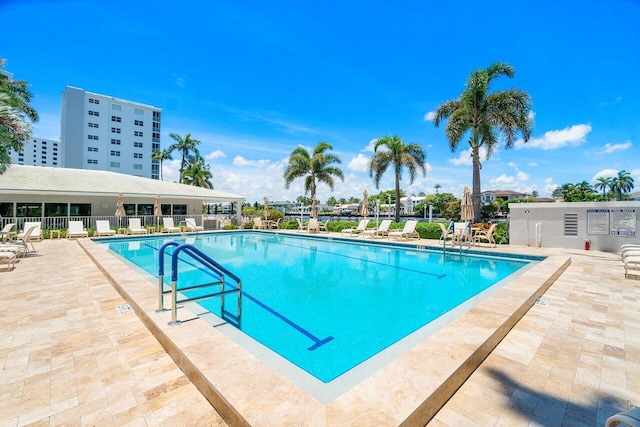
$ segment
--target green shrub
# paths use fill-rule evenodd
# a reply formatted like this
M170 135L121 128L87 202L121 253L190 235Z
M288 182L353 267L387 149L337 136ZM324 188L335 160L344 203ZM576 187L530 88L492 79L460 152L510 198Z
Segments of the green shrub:
M228 224L223 227L223 230L233 230L238 229L238 226L235 224ZM252 222L244 225L244 228L252 228L253 227L253 223ZM251 226L249 227L246 226L249 224L251 224Z
M493 235L495 240L497 244L507 244L509 243L509 239L507 231L507 224L505 223L498 223L494 231Z
M421 239L439 239L442 235L442 231L440 227L437 223L433 223L419 222L416 226L416 230L419 234Z
M298 221L293 220L289 220L281 224L280 228L283 229L291 230L295 230L299 228L299 224Z

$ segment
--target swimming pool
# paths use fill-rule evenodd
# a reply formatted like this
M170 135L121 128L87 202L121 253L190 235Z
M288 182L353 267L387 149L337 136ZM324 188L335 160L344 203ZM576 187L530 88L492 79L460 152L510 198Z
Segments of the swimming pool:
M242 318L242 331L325 383L332 380L525 266L529 263L523 260L503 259L427 251L413 248L351 241L331 240L261 232L208 233L175 240L181 243L187 241L203 251L240 277L243 283ZM165 237L102 241L111 249L154 276L158 268L158 248L169 239ZM203 281L208 273L192 264L186 258L180 268L180 281ZM220 304L218 299L199 303L220 316Z

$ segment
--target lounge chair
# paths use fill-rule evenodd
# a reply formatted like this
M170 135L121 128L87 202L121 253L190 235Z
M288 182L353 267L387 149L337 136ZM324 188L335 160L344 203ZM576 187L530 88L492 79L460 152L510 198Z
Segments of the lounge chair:
M605 427L621 427L640 426L640 408L635 408L630 410L621 412L609 417L606 421Z
M344 237L345 234L350 235L356 235L360 234L365 230L366 230L368 224L370 220L368 219L362 219L356 228L345 229L341 231L341 233Z
M141 222L140 218L130 218L129 221L129 225L127 229L127 234L137 235L138 234L147 234L147 230L141 226Z
M177 233L181 232L181 228L174 225L173 217L163 217L163 226L161 230L162 233ZM146 229L145 232L146 234Z
M30 252L36 252L36 251L31 238L34 232L38 231L38 226L32 226L23 233L17 236L15 241L14 240L0 244L6 250L16 250L23 253L25 255ZM31 246L31 250L29 250L29 245Z
M477 245L484 241L492 245L491 248L496 246L495 238L494 240L493 234L497 225L492 223L488 230L480 230L476 232L473 236L472 240L472 244Z
M23 225L23 232L20 233L15 237L19 240L23 239L24 236L29 229L33 227L37 227L33 231L30 238L32 240L36 240L41 241L43 237L42 238L41 222L25 222Z
M454 223L453 235L453 239L452 243L454 246L460 244L464 242L472 242L472 237L471 233L470 222L468 221L466 222L458 222Z
M97 220L96 223L96 230L94 234L94 236L98 237L103 236L114 236L116 233L116 231L111 229L110 225L108 220Z
M202 226L198 226L194 218L186 218L185 221L185 227L186 231L196 232L200 231L204 231L204 227Z
M387 219L382 221L379 225L377 229L367 229L363 231L362 236L364 238L368 236L372 238L380 238L388 236L389 232L389 228L392 222L392 221Z
M0 264L5 264L7 265L6 270L13 270L15 267L15 262L17 259L17 253L12 251L0 251Z
M628 278L629 270L631 270L633 275L640 276L640 249L634 250L633 248L627 247L622 254L622 261L625 271L625 278Z
M419 233L414 230L416 226L418 221L416 220L407 220L402 230L400 231L391 231L387 234L390 238L399 239L420 239Z
M310 233L319 233L320 229L319 222L317 218L310 218L307 227L307 232Z
M67 234L67 238L80 237L88 237L88 231L85 229L82 221L69 221L68 225Z
M252 227L255 229L265 229L265 225L260 217L255 217L253 221L254 226Z
M14 223L9 223L5 225L0 233L1 237L1 241L5 241L10 239L11 230L12 230L15 225Z
M441 241L445 241L451 239L453 239L453 235L452 230L449 230L448 226L445 227L444 223L438 222L439 227L440 227L442 232L441 236L439 240Z

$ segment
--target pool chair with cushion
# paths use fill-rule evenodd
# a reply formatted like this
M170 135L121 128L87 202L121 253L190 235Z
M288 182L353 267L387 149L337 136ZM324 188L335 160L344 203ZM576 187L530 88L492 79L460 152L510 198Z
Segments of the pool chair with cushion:
M414 230L416 226L418 221L416 220L407 220L402 230L400 231L390 231L388 234L390 238L399 239L420 239L419 233Z
M35 227L31 235L30 239L33 240L38 240L38 241L42 240L41 222L25 222L23 225L23 231L17 235L17 239L22 239L26 233L30 228Z
M474 245L478 245L482 242L486 242L490 244L492 248L496 246L495 238L494 240L493 234L497 225L492 223L488 230L479 230L473 235L472 242Z
M628 278L630 273L629 272L631 269L631 274L635 276L640 276L640 251L631 251L626 253L622 256L622 260L625 271L625 278Z
M129 221L129 225L127 229L127 234L133 234L131 235L142 234L147 234L147 230L141 226L141 222L140 218L130 218Z
M163 226L161 230L162 233L177 233L181 232L181 231L180 227L176 227L174 224L173 217L163 217Z
M1 232L1 238L0 240L3 241L9 240L11 232L11 231L15 225L14 223L7 223L3 228Z
M17 250L25 255L30 252L36 252L36 251L31 238L34 232L38 230L37 226L31 226L26 232L21 235L23 236L18 235L15 240L10 241L0 244L1 247L6 250ZM29 250L29 245L31 246L31 250Z
M362 233L363 233L363 231L367 229L367 226L370 220L368 219L362 219L356 228L344 229L340 233L344 236L345 234L350 236L354 235L358 235Z
M67 238L80 237L88 237L88 231L85 229L82 221L69 221L67 233Z
M17 253L13 251L0 251L0 265L5 264L6 264L6 269L7 271L12 270L15 268L15 262L17 259Z
M388 236L389 232L389 228L392 222L393 221L386 219L388 220L383 220L380 224L377 229L367 229L363 231L362 236L364 238L368 237L375 238L380 238Z
M114 236L116 233L116 231L111 229L110 225L108 220L97 220L96 223L96 229L94 233L94 236L98 237L105 236Z
M202 226L198 226L194 218L186 218L185 221L185 225L186 231L196 232L200 231L204 231L204 227Z

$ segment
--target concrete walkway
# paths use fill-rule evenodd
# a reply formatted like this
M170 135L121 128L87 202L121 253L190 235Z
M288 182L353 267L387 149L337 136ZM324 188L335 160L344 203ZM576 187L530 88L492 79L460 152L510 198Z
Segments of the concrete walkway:
M133 312L121 314L117 309L125 303L76 242L65 240L36 242L37 253L19 261L13 271L0 271L0 426L54 425L225 425L223 420L179 369ZM640 404L640 280L625 279L618 255L597 252L540 250L514 247L498 249L539 254L570 254L573 262L545 294L541 305L534 305L428 425L438 426L471 425L602 426L609 415Z

